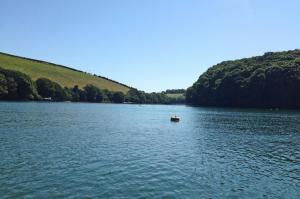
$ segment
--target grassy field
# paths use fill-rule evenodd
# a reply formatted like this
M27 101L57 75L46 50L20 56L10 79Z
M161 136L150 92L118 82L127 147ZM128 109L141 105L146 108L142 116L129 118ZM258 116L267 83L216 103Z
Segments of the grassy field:
M127 86L111 80L101 77L99 77L67 67L46 62L20 57L15 56L2 53L0 53L0 67L7 69L18 71L22 72L28 75L34 80L43 77L47 78L60 84L61 86L72 87L75 85L77 85L82 88L88 84L92 84L102 89L107 89L111 91L121 91L125 93L130 89Z
M169 96L168 97L174 98L178 98L185 97L182 93L171 93L173 94L169 93L165 95Z

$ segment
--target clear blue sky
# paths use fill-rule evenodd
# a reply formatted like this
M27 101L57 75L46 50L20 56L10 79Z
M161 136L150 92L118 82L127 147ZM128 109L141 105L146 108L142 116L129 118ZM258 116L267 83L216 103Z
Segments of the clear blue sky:
M169 0L51 0L47 1L35 0L0 0L0 51L53 62L73 67L85 71L105 76L145 91L160 91L169 88L187 88L209 67L221 61L259 55L267 51L279 51L300 48L300 0Z

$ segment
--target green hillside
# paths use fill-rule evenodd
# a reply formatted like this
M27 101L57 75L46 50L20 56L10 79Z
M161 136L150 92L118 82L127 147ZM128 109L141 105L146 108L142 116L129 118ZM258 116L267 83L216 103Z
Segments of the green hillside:
M129 87L115 81L102 77L95 76L78 70L63 66L50 63L47 62L20 57L3 53L0 53L0 67L7 69L23 72L29 76L34 80L42 77L47 78L63 86L71 88L77 84L81 89L88 84L92 84L102 89L107 89L111 91L121 91L125 93L129 90Z
M187 102L195 105L214 106L248 107L265 107L292 108L300 108L300 50L291 50L293 51L277 52L270 52L266 53L262 56L258 56L254 57L231 61L224 61L210 68L203 74L199 78L194 84L193 86L188 89L186 94Z

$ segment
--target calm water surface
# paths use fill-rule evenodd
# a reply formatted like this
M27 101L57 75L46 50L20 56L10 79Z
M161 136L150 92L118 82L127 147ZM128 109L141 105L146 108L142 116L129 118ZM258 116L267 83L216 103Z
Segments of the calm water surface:
M1 102L0 110L0 198L143 198L300 198L300 112L286 112L282 111L199 108L180 106L122 105L71 103L13 103ZM175 113L183 119L180 123L171 123L168 118Z

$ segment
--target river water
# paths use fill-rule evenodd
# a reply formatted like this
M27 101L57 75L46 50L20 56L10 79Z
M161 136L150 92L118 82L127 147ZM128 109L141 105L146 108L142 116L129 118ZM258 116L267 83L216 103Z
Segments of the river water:
M183 106L98 104L80 103L50 103L0 102L0 198L296 198L300 198L300 112L245 109L202 108ZM170 122L171 115L178 115L182 120L178 123Z

